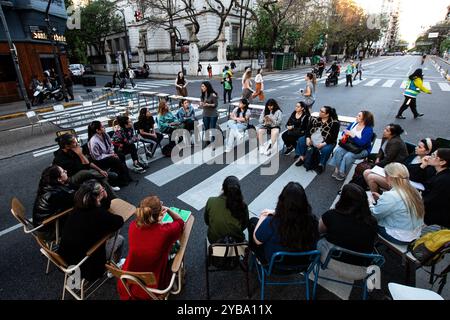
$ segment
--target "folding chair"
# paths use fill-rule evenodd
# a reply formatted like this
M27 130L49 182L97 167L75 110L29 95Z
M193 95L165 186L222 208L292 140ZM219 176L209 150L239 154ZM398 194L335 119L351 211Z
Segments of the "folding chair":
M55 248L58 244L60 239L59 234L59 218L63 216L72 211L72 208L66 210L60 213L54 215L44 220L40 225L36 226L29 220L25 216L25 208L21 202L14 196L11 201L11 212L16 219L22 224L25 234L32 234L36 238L40 238L36 232L43 227L52 223L55 223L55 240L47 241L46 245L51 248ZM50 259L47 264L46 271L46 275L49 271Z
M49 121L46 119L40 119L40 118L36 113L35 111L29 111L25 113L30 123L31 127L31 134L33 134L34 126L38 125L40 128L43 134L44 134L44 129L43 131L42 123L45 123Z
M437 293L431 290L407 286L391 282L388 285L389 291L394 301L395 300L444 300L444 298Z
M156 150L159 144L160 148L162 148L160 144L154 141L147 139L145 140L141 138L139 131L139 125L138 121L133 123L133 128L137 137L138 137L138 141L136 142L137 146L138 154L141 149L138 144L142 144L142 150L144 151L147 161L149 157L152 158L154 154L152 153L154 152L148 152L146 143L147 144L151 146L150 150Z
M179 294L181 292L184 281L184 276L185 272L184 265L184 257L187 245L194 221L194 216L191 215L187 221L186 221L182 235L180 239L180 247L173 261L171 269L172 275L168 286L163 289L155 289L148 286L156 286L156 280L153 272L150 271L146 272L135 272L120 270L115 264L111 263L106 264L106 268L117 278L121 281L131 298L133 295L133 290L131 285L136 285L146 292L151 299L158 300L166 299L167 300L170 294L175 295Z
M109 235L98 241L89 251L88 251L83 259L75 265L69 266L61 256L53 249L40 239L36 238L37 241L41 248L40 251L46 257L59 269L65 274L64 278L62 300L64 300L66 290L76 299L79 300L85 300L108 280L106 273L101 277L92 282L90 282L81 277L80 268L84 262L88 260L91 255L104 244L104 242L111 236Z
M310 300L309 276L312 271L314 276L312 298L315 299L316 293L317 280L320 267L320 251L316 250L301 252L275 252L271 258L269 264L262 264L255 255L254 260L256 263L258 279L261 285L261 300L264 300L265 286L268 285L305 285L306 291L306 299ZM273 277L283 278L287 281L270 281L268 280ZM294 276L301 276L302 279L287 280L288 276L290 279ZM300 259L298 263L294 261Z
M242 268L246 275L247 294L250 299L249 277L248 270L249 269L248 262L249 250L247 241L236 243L216 243L210 244L207 238L206 241L205 259L206 267L205 265L207 299L210 300L210 293L209 274L210 272L225 271L235 271L237 266L241 266L240 261L244 264Z
M359 287L363 289L362 299L366 301L368 294L368 282L373 280L381 274L376 275L376 269L379 269L384 264L385 260L383 256L379 254L370 254L357 252L336 246L332 246L327 255L323 260L321 264L321 270L332 270L340 280L326 277L319 275L319 278L347 285ZM360 264L356 265L340 261L344 256L348 257L357 258ZM362 286L353 283L358 280L362 280ZM378 268L374 268L375 265Z

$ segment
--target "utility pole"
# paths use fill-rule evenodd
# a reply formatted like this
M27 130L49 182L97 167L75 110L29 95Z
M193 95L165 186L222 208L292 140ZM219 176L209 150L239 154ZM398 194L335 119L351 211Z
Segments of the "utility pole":
M59 82L61 86L63 95L65 99L66 103L67 102L69 101L67 96L66 89L62 72L59 59L59 55L58 55L56 50L56 46L54 42L53 32L56 31L51 28L49 17L49 11L52 0L48 0L48 4L46 10L46 15L45 19L47 26L47 32L49 36L51 44L55 62L56 67L58 75Z
M26 91L20 68L19 62L16 49L12 41L7 23L3 10L3 6L7 7L11 7L13 6L12 2L8 1L0 1L0 16L9 46L11 55L15 69L15 70L19 84L19 90L25 102L27 109L31 109L31 104L28 98L28 95Z
M125 38L126 54L127 56L125 60L125 67L127 67L129 66L130 54L129 40L128 33L127 29L125 16L124 9L119 9L118 12L119 10L122 14L123 18L123 22L124 28Z

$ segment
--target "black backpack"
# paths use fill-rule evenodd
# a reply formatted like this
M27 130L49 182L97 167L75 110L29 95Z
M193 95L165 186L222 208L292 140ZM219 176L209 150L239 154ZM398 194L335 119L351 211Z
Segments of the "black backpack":
M176 145L175 142L171 141L169 143L162 148L162 154L166 157L171 157L171 154L172 150L175 146Z
M315 147L310 146L312 147L308 147L305 156L303 165L306 170L307 171L316 169L319 164L320 157L320 153L318 149Z
M224 257L219 257L215 256L211 257L211 264L215 267L221 270L234 270L239 264L240 258L237 251L237 247L227 247L226 251L225 252ZM231 244L239 243L232 237L230 236L225 236L225 237L216 241L216 243ZM236 255L231 257L227 257L228 253L228 250L234 250L232 249L236 250L235 254Z

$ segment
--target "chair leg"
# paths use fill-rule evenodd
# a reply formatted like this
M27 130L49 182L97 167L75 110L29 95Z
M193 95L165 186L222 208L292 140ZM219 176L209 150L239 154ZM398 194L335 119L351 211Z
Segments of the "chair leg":
M249 276L249 264L247 260L247 266L245 274L246 272L246 277L247 293L248 299L252 298L251 297L250 291Z
M368 295L367 288L367 280L364 280L363 291L363 295L362 299L365 300L367 300Z
M208 249L208 245L206 241L205 243L205 268L206 284L206 288L207 300L211 299L210 298L209 283L209 260Z
M66 285L67 279L67 272L65 275L63 287L62 299L60 300L64 300L65 298Z
M263 301L264 299L264 293L265 279L265 275L263 270L262 269L261 280L261 291L260 300Z
M306 296L306 300L310 301L309 284L309 273L308 275L305 271L304 275L305 281Z

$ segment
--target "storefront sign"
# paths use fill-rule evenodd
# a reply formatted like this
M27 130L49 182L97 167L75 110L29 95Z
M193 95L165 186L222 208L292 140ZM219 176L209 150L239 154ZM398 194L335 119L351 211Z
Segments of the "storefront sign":
M47 28L36 26L30 26L31 35L32 39L41 40L49 40L49 38L47 32ZM52 36L53 40L57 42L61 42L65 43L67 41L66 40L65 36L58 34L53 34Z

